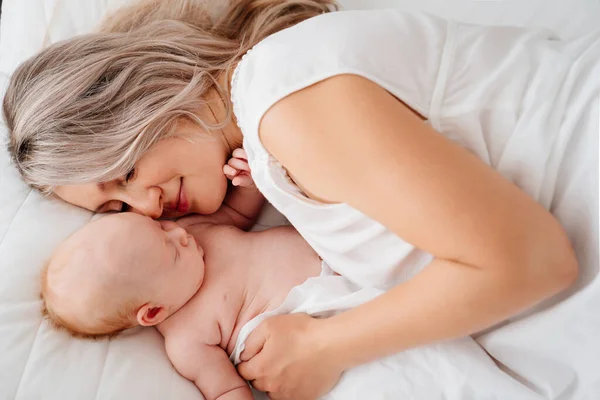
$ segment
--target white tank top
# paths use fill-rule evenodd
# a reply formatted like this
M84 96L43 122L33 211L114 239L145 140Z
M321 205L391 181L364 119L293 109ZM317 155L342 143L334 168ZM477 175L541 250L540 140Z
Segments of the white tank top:
M548 31L506 27L486 27L455 23L424 14L415 14L394 10L337 11L318 16L267 37L244 56L236 68L232 80L232 100L236 117L244 136L244 145L256 185L269 201L287 218L333 270L359 285L386 289L413 276L432 260L431 255L417 249L377 222L346 204L324 204L306 197L293 182L280 164L262 145L258 133L259 124L266 111L285 96L332 76L349 73L362 76L380 85L426 118L435 129L473 152L481 159L498 170L546 207L551 209L559 179L559 166L564 163L567 146L573 146L574 131L597 131L597 110L593 106L600 85L591 76L600 76L598 33L567 43L555 40ZM579 148L597 143L597 134L578 134ZM356 154L356 162L361 162L361 154ZM593 197L597 204L597 188Z

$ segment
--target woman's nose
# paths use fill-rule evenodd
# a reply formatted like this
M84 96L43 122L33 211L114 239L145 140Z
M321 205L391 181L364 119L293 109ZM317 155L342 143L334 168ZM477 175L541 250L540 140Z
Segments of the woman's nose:
M162 214L163 208L160 188L152 187L140 192L132 194L129 199L128 204L131 208L130 211L150 217L157 220Z

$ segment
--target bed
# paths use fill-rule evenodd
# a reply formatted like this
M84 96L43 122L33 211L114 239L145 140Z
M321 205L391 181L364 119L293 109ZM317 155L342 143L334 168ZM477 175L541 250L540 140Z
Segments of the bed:
M89 342L74 340L64 333L54 331L41 319L38 274L43 263L57 244L92 218L93 214L59 202L47 200L27 188L20 180L3 145L0 154L0 400L28 400L49 399L78 400L91 399L198 400L203 398L195 387L175 372L166 356L160 335L152 329L130 332L114 340ZM48 44L91 30L106 12L128 2L123 0L3 0L0 27L0 87L3 92L8 78L18 64ZM600 19L600 3L596 0L370 0L348 0L340 2L347 8L397 7L414 10L422 10L468 22L488 24L506 24L547 27L564 37L572 37L597 27ZM502 336L481 337L489 351L495 351L507 362L520 357L505 349L506 341L524 342L528 339L513 329ZM284 223L284 218L268 207L259 220L259 228ZM548 399L555 399L558 392L565 399L577 391L561 391L553 387L561 382L553 382L542 388ZM574 376L565 378L563 371L557 371L557 380L574 379L587 371L574 370L565 372ZM589 323L600 327L599 317L590 315ZM6 128L0 124L0 138L6 139ZM539 364L525 365L525 370L545 367ZM600 399L600 378L597 386Z

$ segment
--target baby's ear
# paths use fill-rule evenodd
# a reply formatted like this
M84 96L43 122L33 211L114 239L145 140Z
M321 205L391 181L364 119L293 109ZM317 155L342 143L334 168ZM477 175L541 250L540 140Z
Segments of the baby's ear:
M137 319L138 323L142 326L153 326L159 324L167 318L168 314L167 310L164 306L150 303L147 303L140 307L137 313Z

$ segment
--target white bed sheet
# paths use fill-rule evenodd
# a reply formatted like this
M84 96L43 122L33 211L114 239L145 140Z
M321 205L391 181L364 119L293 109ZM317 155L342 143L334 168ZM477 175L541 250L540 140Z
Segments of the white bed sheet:
M34 400L43 399L99 399L196 400L202 398L194 386L176 373L166 357L160 336L154 330L145 330L110 341L86 342L73 340L63 333L53 332L40 318L38 271L54 247L69 234L90 220L92 214L55 201L45 200L21 183L3 147L0 151L0 399ZM90 30L107 10L128 2L128 0L4 0L0 34L0 88L4 88L9 75L19 63L48 44ZM600 19L600 3L596 0L519 0L492 1L445 0L346 0L341 3L349 8L397 7L415 10L423 10L469 22L491 24L507 24L550 27L566 38L597 27ZM516 327L502 335L483 338L487 346L508 362L520 359L509 352L516 348L505 345L515 340L525 347L525 340L536 340L522 335ZM282 218L270 209L260 222L268 226L282 223ZM0 125L0 137L6 138L5 127ZM598 317L590 314L590 323L598 323ZM524 365L524 369L540 367Z

